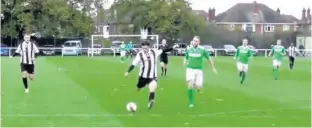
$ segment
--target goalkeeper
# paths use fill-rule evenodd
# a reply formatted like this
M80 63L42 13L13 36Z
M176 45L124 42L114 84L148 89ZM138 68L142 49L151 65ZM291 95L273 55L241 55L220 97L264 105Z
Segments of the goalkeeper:
M128 58L130 56L132 59L134 52L133 46L134 47L132 43L132 41L130 41L127 45L127 56Z

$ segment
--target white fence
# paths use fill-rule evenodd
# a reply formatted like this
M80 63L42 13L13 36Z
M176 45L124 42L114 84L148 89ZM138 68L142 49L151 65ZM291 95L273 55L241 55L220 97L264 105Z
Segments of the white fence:
M93 48L93 52L92 53L92 48L72 48L52 47L54 48L39 47L39 50L42 55L56 55L60 56L73 55L80 56L78 55L92 56L92 54L96 56L107 55L111 55L115 56L120 53L120 52L118 48ZM216 57L219 56L232 56L235 54L235 50L215 49L211 49L213 50L208 50L208 51L211 55ZM271 49L254 49L253 52L255 56L262 56L267 57ZM11 56L13 52L14 53L17 48L15 47L11 47L9 48L1 48L1 56ZM185 51L185 49L178 48L170 52L170 55L184 55ZM300 50L298 54L296 55L301 56L310 56L312 52L312 50L310 49L306 49L304 50ZM139 52L140 48L134 48L135 52Z

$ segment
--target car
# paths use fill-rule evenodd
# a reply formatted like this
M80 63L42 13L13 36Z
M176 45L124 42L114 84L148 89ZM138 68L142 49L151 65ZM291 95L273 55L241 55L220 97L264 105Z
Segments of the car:
M113 53L118 54L120 53L120 49L119 51L120 45L121 45L123 41L113 41L111 46L110 49L111 49Z
M258 50L252 45L248 45L248 49L249 47L250 49L251 50L253 55L256 56L258 54Z
M202 45L207 51L208 52L210 56L214 56L215 55L215 51L213 47L210 45Z
M186 47L187 49L188 44L184 43L177 43L174 45L178 45L178 47L177 48L173 50L173 54L178 56L183 55L185 55Z
M101 55L103 46L100 44L93 44L93 54L96 55ZM91 45L88 49L88 55L91 54L92 54L92 47Z
M51 45L44 45L42 51L41 49L42 54L47 56L51 55L55 55L55 49L52 48L55 46Z
M235 54L236 50L235 46L234 45L226 44L227 45L223 45L223 50L221 51L221 55L229 56L233 56Z
M77 56L82 54L82 42L79 40L68 40L70 41L66 41L63 45L62 51L62 55L77 55Z
M0 55L3 56L9 56L9 47L6 45L1 43L0 51Z

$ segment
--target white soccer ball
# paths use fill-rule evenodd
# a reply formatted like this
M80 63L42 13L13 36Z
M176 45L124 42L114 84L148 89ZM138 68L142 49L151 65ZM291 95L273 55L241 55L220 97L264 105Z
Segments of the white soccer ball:
M135 112L137 109L137 107L136 103L132 102L129 102L126 107L126 109L130 112Z

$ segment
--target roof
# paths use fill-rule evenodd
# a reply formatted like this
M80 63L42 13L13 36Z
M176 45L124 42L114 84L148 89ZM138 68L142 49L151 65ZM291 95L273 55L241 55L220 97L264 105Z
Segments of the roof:
M194 13L202 18L206 21L207 21L208 17L208 13L206 11L202 10L192 10Z
M279 13L265 5L260 3L239 3L234 6L226 11L216 16L216 22L248 22L267 23L294 23L298 21L298 19L293 16L289 15L284 15Z

